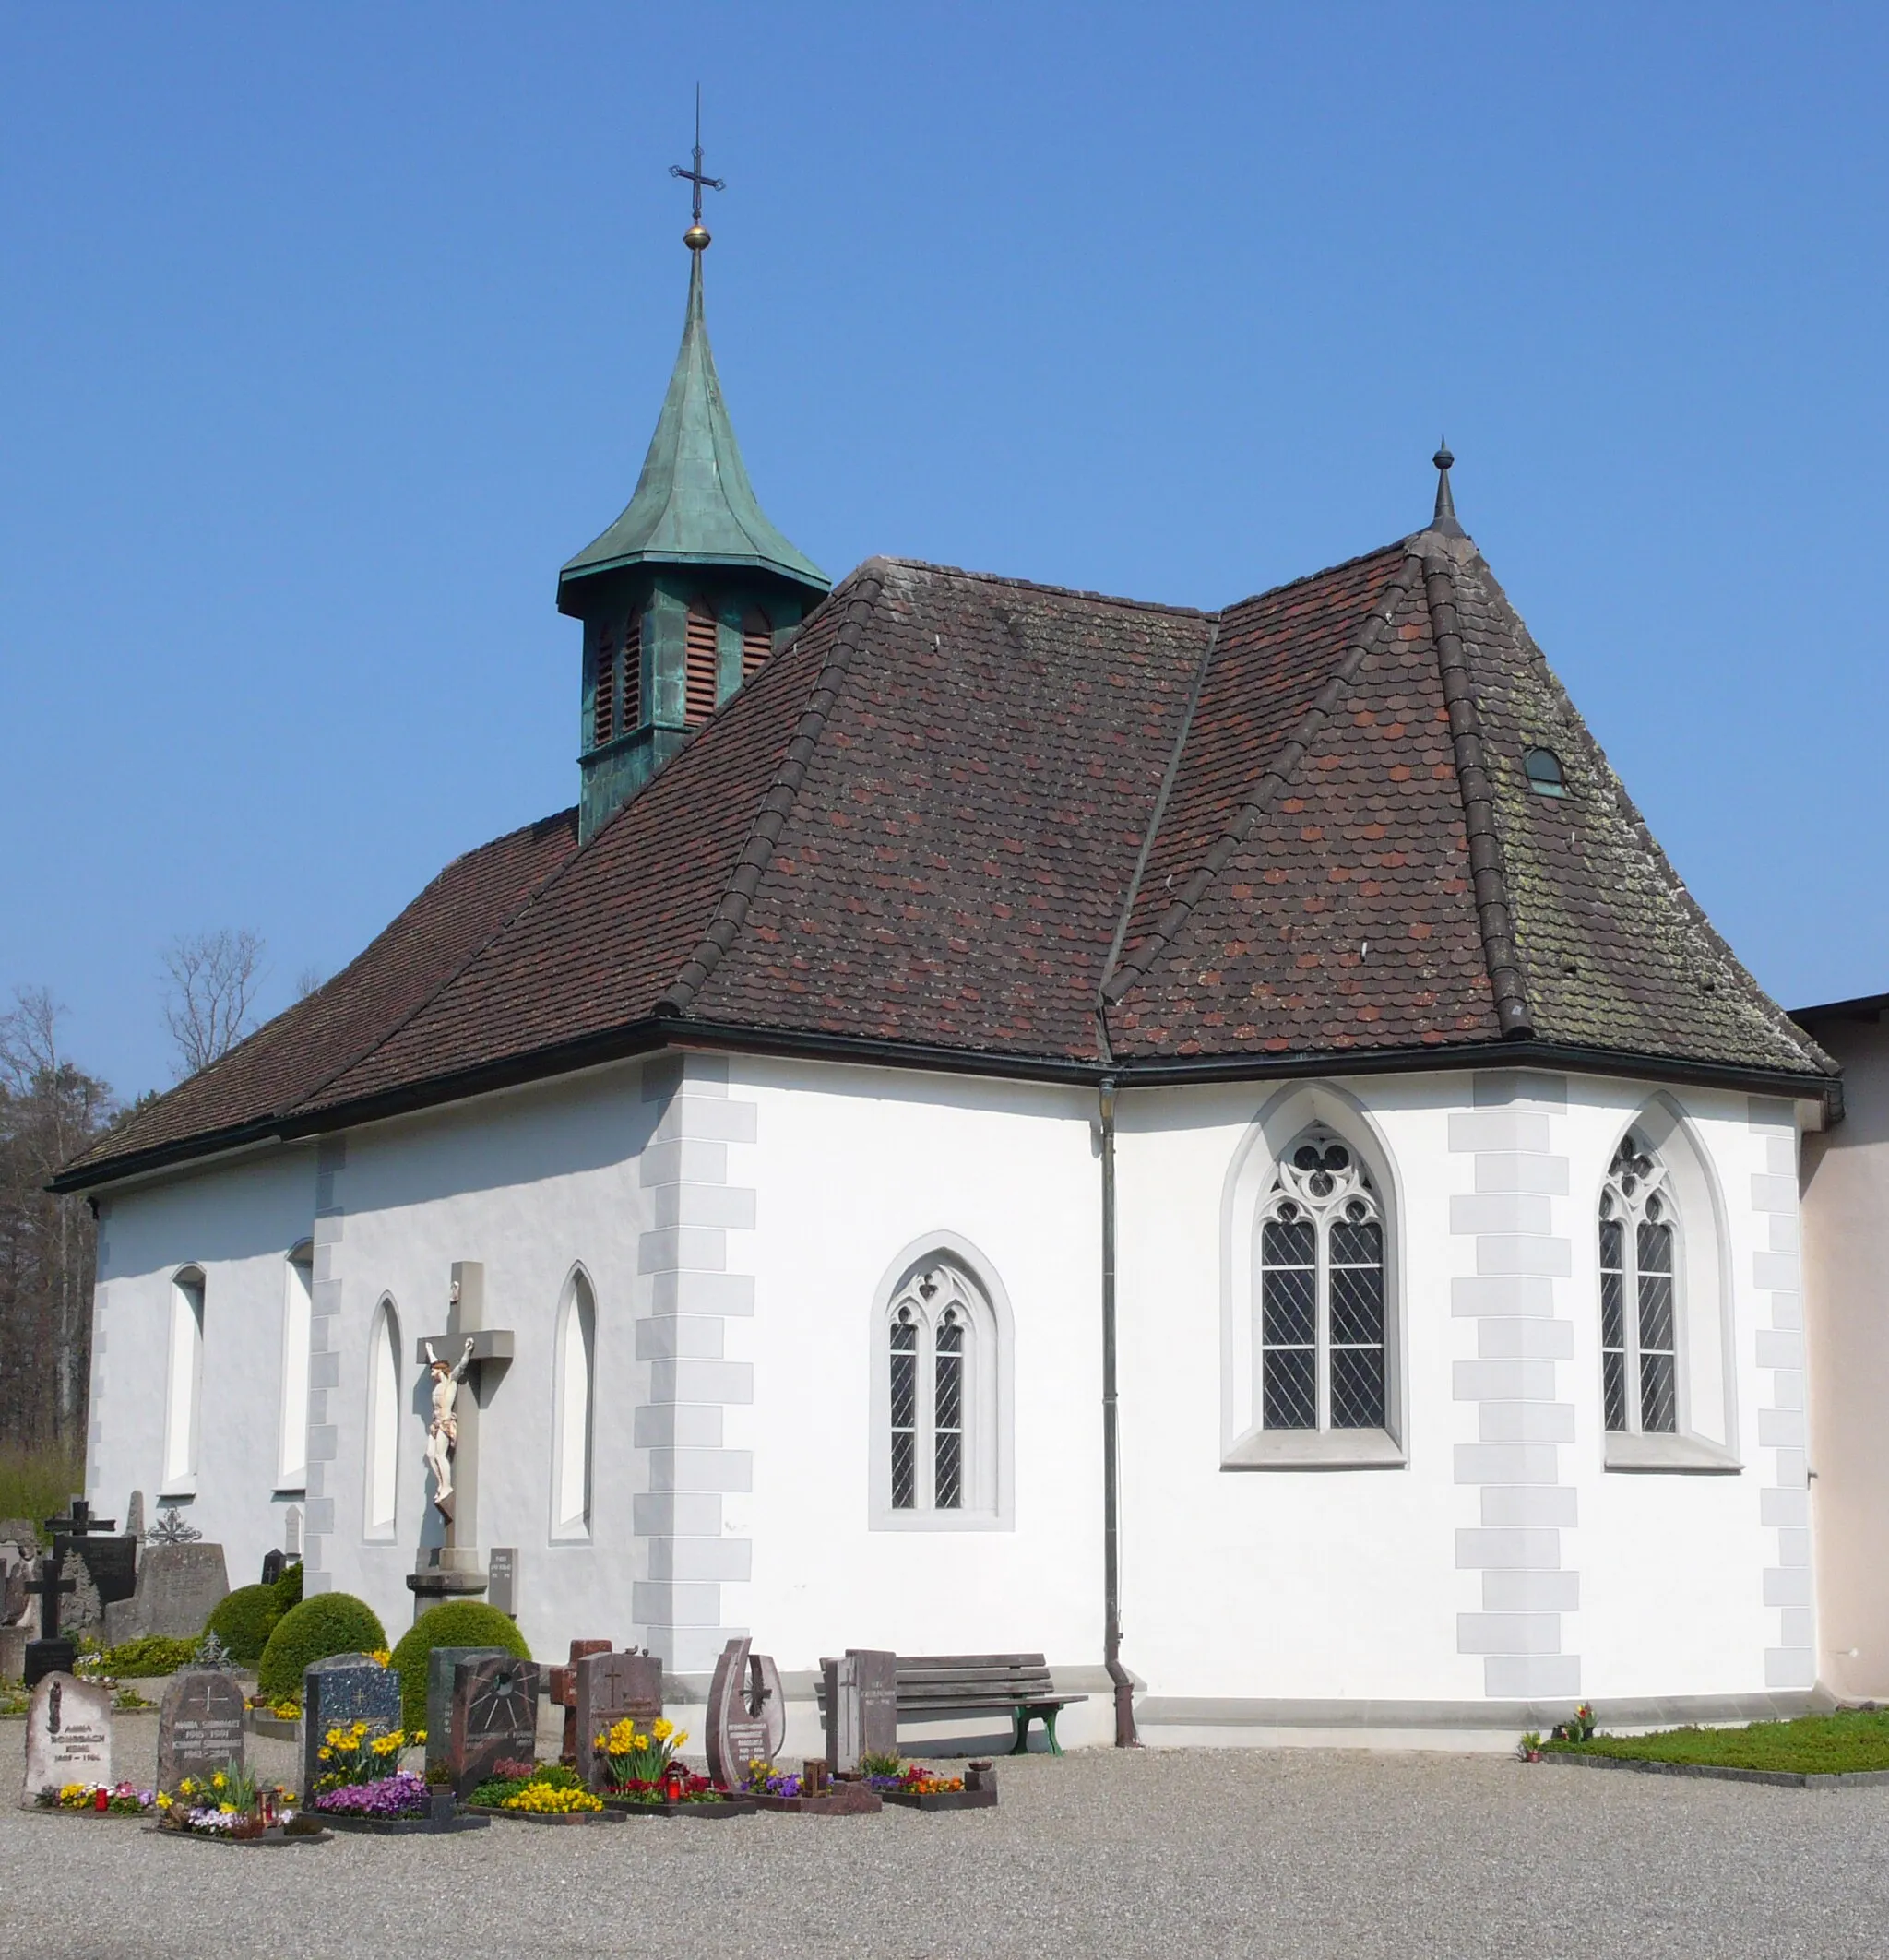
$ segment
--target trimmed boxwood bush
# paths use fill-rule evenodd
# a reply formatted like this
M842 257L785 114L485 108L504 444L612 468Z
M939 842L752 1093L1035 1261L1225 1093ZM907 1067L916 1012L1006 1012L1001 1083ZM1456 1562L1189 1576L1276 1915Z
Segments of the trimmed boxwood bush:
M226 1595L210 1612L203 1631L221 1641L237 1667L255 1668L283 1611L275 1586L257 1584L243 1586Z
M524 1660L531 1657L529 1647L514 1621L493 1607L472 1599L438 1604L421 1615L393 1650L392 1664L401 1678L403 1727L409 1734L426 1726L427 1656L437 1646L478 1646L500 1649Z
M356 1597L334 1591L309 1598L284 1614L269 1635L259 1664L259 1693L274 1702L302 1693L303 1668L317 1660L339 1654L385 1650L386 1633L373 1610Z
M303 1596L303 1566L298 1559L286 1567L273 1587L279 1612L284 1613L302 1602Z

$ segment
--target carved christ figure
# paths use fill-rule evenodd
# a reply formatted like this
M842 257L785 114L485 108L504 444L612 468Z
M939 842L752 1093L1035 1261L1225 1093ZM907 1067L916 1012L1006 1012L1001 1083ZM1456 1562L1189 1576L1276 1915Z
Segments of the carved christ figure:
M434 1505L448 1523L453 1517L451 1460L457 1443L458 1424L455 1411L458 1388L469 1372L475 1341L468 1336L457 1365L440 1359L431 1342L424 1343L432 1385L433 1411L423 1459L435 1479Z

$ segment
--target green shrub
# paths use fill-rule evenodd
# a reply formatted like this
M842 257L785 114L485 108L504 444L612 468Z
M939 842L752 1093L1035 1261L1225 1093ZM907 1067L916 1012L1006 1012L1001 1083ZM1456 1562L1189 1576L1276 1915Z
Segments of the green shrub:
M245 1669L256 1667L283 1610L275 1587L259 1584L241 1587L226 1595L212 1610L203 1630L222 1641L235 1665Z
M94 1670L110 1679L143 1679L170 1674L192 1664L196 1644L196 1640L149 1635L98 1652Z
M513 1620L493 1607L472 1599L435 1605L419 1617L393 1651L392 1665L400 1675L402 1687L402 1727L410 1735L426 1723L427 1655L437 1646L477 1646L497 1648L523 1659L531 1658L529 1647Z
M303 1601L303 1568L302 1562L298 1560L286 1567L273 1587L279 1613L285 1613Z
M85 1489L83 1455L57 1444L0 1447L0 1519L19 1517L29 1520L37 1529L46 1517L65 1515L71 1493Z
M312 1662L336 1655L355 1652L373 1653L386 1648L386 1633L377 1617L364 1602L346 1593L331 1592L309 1598L283 1615L268 1637L259 1663L259 1691L269 1701L301 1693L303 1669Z

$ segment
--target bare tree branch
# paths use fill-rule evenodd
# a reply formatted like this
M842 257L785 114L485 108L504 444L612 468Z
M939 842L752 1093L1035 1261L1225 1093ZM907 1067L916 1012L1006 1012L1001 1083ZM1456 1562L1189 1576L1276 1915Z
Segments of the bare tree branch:
M298 974L295 983L295 1000L300 1002L319 990L324 983L324 976L320 968L313 964L309 964Z
M179 937L165 952L164 1021L177 1047L176 1075L180 1080L203 1069L224 1054L251 1030L254 998L264 975L265 943L254 930L224 930Z

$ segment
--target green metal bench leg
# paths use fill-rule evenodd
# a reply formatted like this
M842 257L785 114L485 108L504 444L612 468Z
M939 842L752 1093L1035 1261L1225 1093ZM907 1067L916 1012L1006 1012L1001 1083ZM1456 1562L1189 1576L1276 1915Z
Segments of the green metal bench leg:
M1013 1720L1015 1735L1012 1755L1028 1754L1028 1730L1031 1712L1026 1707L1019 1706L1013 1709Z
M1053 1707L1043 1711L1042 1717L1051 1753L1060 1756L1063 1752L1056 1737L1056 1722L1059 1710Z

